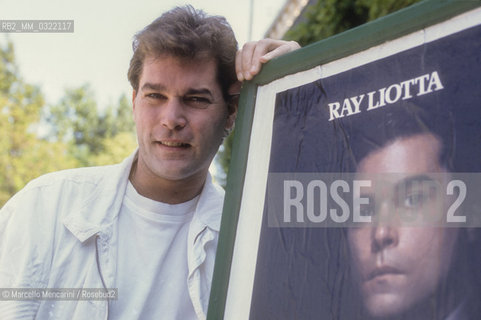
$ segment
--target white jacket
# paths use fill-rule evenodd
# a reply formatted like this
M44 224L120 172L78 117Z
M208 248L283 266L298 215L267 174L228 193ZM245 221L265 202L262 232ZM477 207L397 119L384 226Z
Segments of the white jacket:
M0 211L0 288L114 288L117 256L117 239L123 235L117 234L118 214L122 203L134 155L117 165L67 170L48 174L32 181L9 201ZM189 229L188 242L188 290L198 319L205 319L208 303L224 194L222 188L214 185L208 176ZM71 301L44 300L28 301L4 301L0 296L0 319L85 319L92 320L108 318L108 300Z

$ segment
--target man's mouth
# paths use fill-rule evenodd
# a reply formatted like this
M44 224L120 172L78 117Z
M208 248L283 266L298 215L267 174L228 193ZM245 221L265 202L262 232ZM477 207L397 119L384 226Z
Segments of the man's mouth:
M181 142L167 141L159 141L160 144L170 147L183 147L183 148L191 146L189 145L191 144Z
M187 148L191 147L191 144L184 142L180 141L164 140L157 140L153 142L156 144L171 148Z
M379 277L385 275L398 275L403 273L398 269L394 267L390 266L383 266L381 267L376 268L371 272L369 273L367 277L367 281L374 279L374 278Z

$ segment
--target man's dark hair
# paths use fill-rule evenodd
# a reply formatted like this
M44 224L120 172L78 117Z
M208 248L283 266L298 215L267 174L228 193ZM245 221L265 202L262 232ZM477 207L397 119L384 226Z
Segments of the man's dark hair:
M339 123L345 133L344 145L348 148L354 171L360 161L369 154L386 146L399 139L407 138L421 134L431 134L439 140L442 146L439 162L449 171L479 171L479 166L469 168L460 162L458 153L463 146L463 139L460 135L461 129L456 119L455 114L448 109L443 109L438 106L419 105L408 102L404 102L397 105L387 107L383 110L375 110L356 117L351 117Z
M165 54L190 60L212 58L217 62L217 79L222 91L225 101L229 99L228 88L237 81L235 70L235 58L237 50L237 42L230 26L224 17L216 16L210 16L201 10L194 9L191 5L184 7L177 7L163 14L135 35L133 43L133 49L134 53L130 63L128 78L134 90L138 90L139 82L144 62L147 57L157 57Z

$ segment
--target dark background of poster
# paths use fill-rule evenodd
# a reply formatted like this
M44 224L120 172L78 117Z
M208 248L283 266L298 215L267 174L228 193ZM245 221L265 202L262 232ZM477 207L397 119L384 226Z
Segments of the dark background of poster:
M435 130L439 130L453 137L448 146L455 171L466 172L481 172L481 27L478 26L444 38L306 85L279 93L276 100L273 135L269 172L354 172L357 159L370 149L380 145L393 134L389 128L391 123L397 121L401 112L415 113L418 120ZM303 228L267 228L265 209L258 255L250 319L363 319L360 302L351 283L347 248L344 242L345 230L339 229ZM429 73L437 71L445 89L405 101L330 122L327 104L381 88ZM481 262L477 256L473 262L477 266L481 266ZM413 124L405 122L406 130Z

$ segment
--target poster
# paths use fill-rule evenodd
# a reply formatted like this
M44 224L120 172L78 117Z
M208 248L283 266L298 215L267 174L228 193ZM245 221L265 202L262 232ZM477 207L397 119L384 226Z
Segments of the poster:
M478 319L481 315L479 303L481 296L481 200L481 22L481 12L478 8L388 42L308 70L287 76L258 89L251 136L258 138L251 141L226 297L225 318L247 319Z

